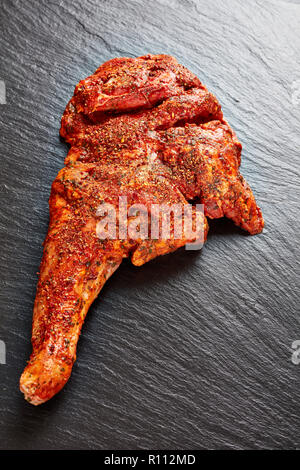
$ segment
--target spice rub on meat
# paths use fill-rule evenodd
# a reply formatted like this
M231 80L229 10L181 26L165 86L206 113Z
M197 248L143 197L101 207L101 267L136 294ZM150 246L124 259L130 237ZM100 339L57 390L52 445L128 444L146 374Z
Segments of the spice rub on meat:
M250 188L240 173L241 146L234 132L223 118L220 104L195 75L182 66L172 57L165 55L148 55L137 58L119 58L111 60L99 67L94 74L79 83L63 115L60 134L71 145L63 167L53 183L50 198L50 221L41 264L33 317L32 340L32 354L20 380L20 388L28 401L35 405L45 402L58 392L69 379L76 356L77 343L87 311L105 283L126 257L130 257L133 263L139 266L159 255L171 252L200 236L204 243L208 229L207 218L227 217L251 234L257 234L263 230L263 219ZM153 204L181 204L183 208L190 203L197 201L204 204L204 215L197 212L193 205L193 219L201 219L203 231L191 239L184 237L176 238L172 229L169 238L144 239L120 238L101 240L96 233L98 205L103 202L118 206L119 196L126 196L128 205L140 203L149 208Z

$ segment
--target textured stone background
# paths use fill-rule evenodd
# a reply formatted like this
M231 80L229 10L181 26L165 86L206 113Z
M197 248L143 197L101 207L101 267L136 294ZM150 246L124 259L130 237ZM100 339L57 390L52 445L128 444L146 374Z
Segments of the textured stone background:
M225 0L97 1L3 1L0 8L0 79L6 83L6 105L0 105L1 175L1 307L0 338L7 346L7 365L0 365L0 448L99 448L103 449L230 448L300 448L299 403L299 385L300 367L291 362L291 343L300 338L299 311L299 244L300 50L300 6L298 2ZM42 244L47 228L49 186L63 164L68 147L59 138L60 117L77 82L91 73L103 62L116 56L137 56L150 52L171 54L197 74L221 102L225 115L244 145L242 171L252 187L267 220L263 235L249 237L225 220L212 223L207 244L200 253L181 251L137 269L126 262L108 283L90 311L79 343L78 358L70 381L63 391L48 403L36 409L24 401L18 389L18 379L30 351L31 317Z

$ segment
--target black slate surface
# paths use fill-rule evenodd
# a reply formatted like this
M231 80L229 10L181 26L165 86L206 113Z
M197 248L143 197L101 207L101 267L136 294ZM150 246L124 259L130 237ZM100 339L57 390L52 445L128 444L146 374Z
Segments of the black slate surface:
M6 104L0 104L1 178L1 311L0 339L6 343L6 364L0 364L0 447L4 449L75 448L109 449L300 448L299 403L300 365L292 363L292 342L300 339L299 310L299 231L300 57L300 6L298 2L217 0L213 2L185 0L143 1L3 1L1 5L0 56L0 78L6 85ZM30 352L31 317L38 269L48 222L48 199L51 183L63 163L68 147L59 138L60 118L77 82L91 73L103 62L116 56L138 56L150 52L171 54L197 74L220 101L225 115L243 143L242 172L251 185L265 216L266 227L262 235L250 237L226 221L213 221L206 245L201 252L180 251L137 269L126 262L108 283L90 311L79 343L78 356L71 379L63 391L48 403L37 408L26 403L18 389L18 379Z

